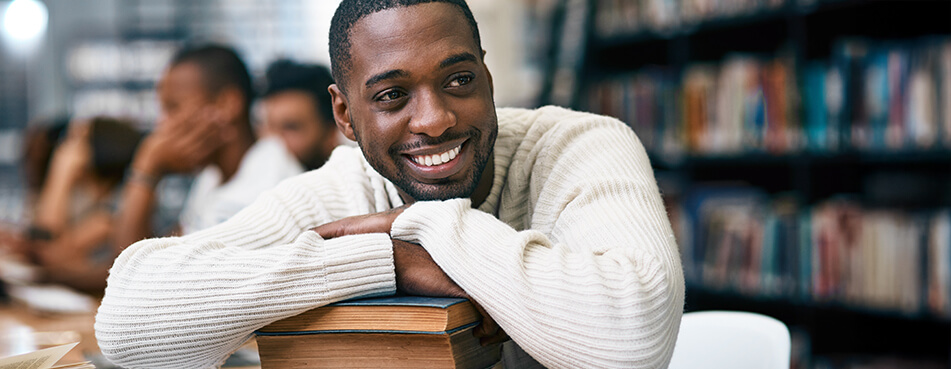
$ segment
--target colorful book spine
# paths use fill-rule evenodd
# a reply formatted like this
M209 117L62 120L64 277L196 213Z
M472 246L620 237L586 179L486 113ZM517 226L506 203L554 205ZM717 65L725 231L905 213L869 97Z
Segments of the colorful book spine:
M773 199L753 187L699 188L685 196L680 212L687 223L678 236L681 242L690 242L683 254L686 278L691 285L752 295L835 304L907 314L928 314L951 318L951 209L941 209L929 212L874 209L865 208L850 200L838 199L804 207L787 198Z
M582 108L621 119L631 125L649 151L656 154L731 155L753 152L784 154L807 151L821 153L854 150L874 152L951 149L951 38L924 38L907 46L856 39L844 39L836 43L828 61L811 61L799 67L788 57L765 58L749 55L730 55L720 62L688 65L681 73L659 67L651 67L592 84Z

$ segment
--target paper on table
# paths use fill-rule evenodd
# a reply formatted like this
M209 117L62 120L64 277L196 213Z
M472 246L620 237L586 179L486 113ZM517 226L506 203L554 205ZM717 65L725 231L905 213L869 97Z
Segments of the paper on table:
M78 344L78 342L62 345L1 359L0 360L0 369L48 369L53 368L53 364L60 360L67 352ZM91 368L91 366L82 366L88 363L69 364L55 367L59 369L62 368L80 369L78 368Z
M49 369L97 369L91 362L87 361L85 362L75 363L56 366Z

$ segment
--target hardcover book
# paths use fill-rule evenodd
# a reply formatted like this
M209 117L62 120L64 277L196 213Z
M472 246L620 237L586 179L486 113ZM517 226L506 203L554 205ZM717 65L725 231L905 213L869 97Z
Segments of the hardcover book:
M274 368L312 368L316 367L337 368L462 368L483 369L495 366L501 359L501 345L481 346L471 331L479 323L480 315L468 300L459 298L440 298L409 296L396 296L345 301L314 309L273 323L257 331L257 341L263 369Z

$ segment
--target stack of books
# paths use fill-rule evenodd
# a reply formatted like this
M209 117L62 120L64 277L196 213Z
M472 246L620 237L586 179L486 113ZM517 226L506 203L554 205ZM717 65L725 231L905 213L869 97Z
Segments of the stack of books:
M257 341L263 369L276 368L460 368L483 369L498 366L501 359L501 344L482 346L472 332L480 320L480 315L468 300L459 298L441 298L410 296L397 296L344 301L308 311L299 315L275 322L257 331Z

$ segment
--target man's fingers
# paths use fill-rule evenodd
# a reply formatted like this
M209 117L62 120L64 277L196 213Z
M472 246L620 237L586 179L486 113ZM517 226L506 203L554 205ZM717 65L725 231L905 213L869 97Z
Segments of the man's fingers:
M184 144L199 146L213 144L217 141L219 141L218 134L221 130L221 127L216 124L208 122L199 122L189 125L192 127L182 135L181 140Z
M401 207L382 212L345 218L319 226L313 229L325 239L329 239L349 235L376 233L390 233L393 222L406 206Z
M500 328L495 335L487 337L480 337L480 345L485 346L501 343L510 339L506 332Z
M339 237L339 226L338 222L330 222L311 229L316 232L324 239L330 239L334 238Z
M360 218L356 217L349 217L321 225L312 229L312 230L316 232L324 239L330 239L350 235L366 233L360 231L358 222Z
M484 308L469 297L475 308L482 316L482 320L478 326L477 325L473 331L473 335L479 339L481 345L486 346L503 342L509 339L508 335L498 325L484 309Z
M470 301L482 317L482 321L480 323L473 331L473 335L478 338L486 338L494 336L500 329L497 324L485 310L482 306L469 297Z

